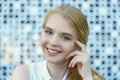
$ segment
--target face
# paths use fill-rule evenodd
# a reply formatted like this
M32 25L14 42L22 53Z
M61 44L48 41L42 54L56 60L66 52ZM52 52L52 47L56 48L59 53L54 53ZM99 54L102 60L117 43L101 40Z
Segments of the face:
M62 63L62 64L66 62L67 64L69 61L70 60L66 60L65 57L69 54L75 50L75 44L74 40L76 39L75 33L68 23L64 17L59 14L55 13L56 14L51 15L48 19L46 24L43 30L41 42L41 44L45 57L47 61L53 63L58 63L56 64Z

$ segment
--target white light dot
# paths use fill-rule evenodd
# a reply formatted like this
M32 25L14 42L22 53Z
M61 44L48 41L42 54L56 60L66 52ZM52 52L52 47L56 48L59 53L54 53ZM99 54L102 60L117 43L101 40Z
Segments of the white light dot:
M118 71L118 67L116 66L112 66L112 72L115 73Z
M108 55L113 54L113 48L110 47L106 47L105 50L105 55Z
M101 30L100 25L96 25L95 24L94 29L96 32L100 32Z
M23 27L25 27L24 31L25 29L25 32L28 32L32 30L31 25L26 25Z
M14 4L14 9L17 9L15 10L20 9L20 4L21 3L17 2L15 3Z
M42 47L37 47L36 49L36 53L42 54L43 56L43 52L41 48Z
M34 34L32 37L32 38L34 41L39 40L39 36L40 37L38 34Z
M98 66L102 63L101 62L100 60L96 60L95 63L96 66Z
M89 9L89 4L87 3L83 3L83 8L85 9Z
M111 0L111 3L115 3L116 5L117 1L118 0Z
M20 53L20 51L21 53L20 48L17 48L17 47L13 50L15 54L18 53Z
M44 4L49 3L49 1L47 0L42 0Z
M6 50L6 52L10 53L13 52L13 46L9 45L7 45Z
M30 8L30 13L34 15L37 15L38 13L38 9L34 7L35 8Z
M118 32L114 31L112 31L112 37L118 37Z
M103 15L107 14L107 9L105 8L99 8L99 11L101 15Z
M118 44L118 48L120 48L120 44L118 42L117 46Z
M0 39L2 39L3 43L7 43L9 41L8 37L4 36Z

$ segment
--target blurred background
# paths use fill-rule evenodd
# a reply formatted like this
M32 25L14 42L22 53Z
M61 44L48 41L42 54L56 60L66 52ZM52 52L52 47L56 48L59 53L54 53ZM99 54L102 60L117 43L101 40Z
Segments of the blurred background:
M28 64L32 62L45 60L40 46L40 37L42 29L41 27L47 11L59 5L63 5L67 4L74 6L79 9L85 14L89 24L90 30L89 40L87 46L88 51L91 56L91 65L93 69L97 71L102 75L104 76L105 80L120 80L120 0L0 0L0 80L10 80L13 69L17 66L23 64Z

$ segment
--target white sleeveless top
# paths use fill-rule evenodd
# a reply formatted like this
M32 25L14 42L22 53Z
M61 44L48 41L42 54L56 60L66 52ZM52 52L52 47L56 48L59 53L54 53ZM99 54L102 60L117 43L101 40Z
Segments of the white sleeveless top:
M47 64L46 66L46 61L42 61L44 62L37 62L29 64L30 78L30 80L53 80L50 75L48 71ZM62 80L66 80L67 79L67 75L68 71L67 71Z

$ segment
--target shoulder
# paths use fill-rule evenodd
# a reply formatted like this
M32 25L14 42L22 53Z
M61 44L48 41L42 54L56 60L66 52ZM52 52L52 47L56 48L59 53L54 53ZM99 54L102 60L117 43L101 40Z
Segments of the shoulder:
M21 65L17 67L13 70L12 76L12 80L29 80L29 65L27 64L23 65Z
M40 70L45 66L46 62L47 61L42 61L40 62L35 62L28 65L29 67L30 73L32 71L36 71Z

